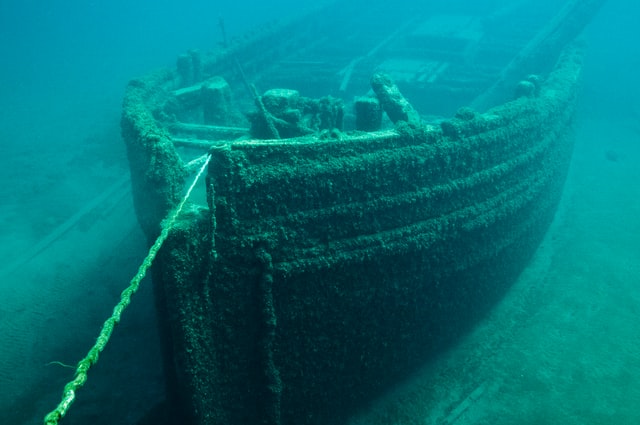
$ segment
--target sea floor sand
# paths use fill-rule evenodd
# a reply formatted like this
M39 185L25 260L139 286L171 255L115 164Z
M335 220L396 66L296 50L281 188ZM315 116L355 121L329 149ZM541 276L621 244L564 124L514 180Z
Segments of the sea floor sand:
M12 152L12 169L2 169L2 198L8 201L0 208L0 225L3 229L0 239L0 373L0 407L6 423L23 424L41 424L45 414L60 402L64 385L73 378L73 370L61 364L75 365L87 352L97 337L101 327L146 254L146 241L135 219L125 154L117 123L98 140L86 139L63 148L63 141L54 149L32 149L27 146ZM149 407L161 399L164 388L150 281L146 280L114 333L112 341L89 374L89 379L64 421L67 425L93 423L134 424Z

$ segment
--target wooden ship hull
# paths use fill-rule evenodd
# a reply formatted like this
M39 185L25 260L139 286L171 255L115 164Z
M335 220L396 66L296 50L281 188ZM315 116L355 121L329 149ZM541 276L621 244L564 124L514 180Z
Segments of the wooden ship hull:
M525 24L528 38L514 41L496 28L518 15L501 9L485 15L402 12L392 18L374 10L354 23L349 19L366 11L330 6L304 18L265 29L207 55L195 52L179 57L177 69L161 71L130 82L125 99L122 126L129 155L137 216L150 241L158 235L162 220L181 198L188 175L210 154L205 180L187 211L178 219L154 266L153 278L165 354L169 415L174 423L211 424L338 424L451 344L491 308L526 265L555 214L572 152L571 124L580 74L582 49L572 41L603 1L575 1ZM282 88L259 95L247 79L262 87ZM329 36L319 32L329 20L335 27ZM460 28L450 33L436 28L453 23ZM373 32L390 19L401 24ZM240 111L249 111L250 129ZM350 57L358 44L363 55ZM318 100L301 96L332 95Z

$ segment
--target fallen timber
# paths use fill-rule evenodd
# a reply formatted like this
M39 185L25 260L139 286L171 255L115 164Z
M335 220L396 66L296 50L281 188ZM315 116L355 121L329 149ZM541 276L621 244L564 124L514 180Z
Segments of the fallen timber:
M479 26L477 16L407 13L402 24L375 37L371 28L345 24L334 31L349 49L361 42L362 52L351 58L318 27L322 21L346 22L356 12L345 6L322 9L315 15L256 33L206 57L195 50L179 58L177 69L157 72L131 82L125 97L122 126L129 153L134 199L139 222L151 241L157 234L162 219L180 199L192 159L211 154L205 187L174 228L154 266L154 285L165 351L168 401L174 423L211 424L343 424L350 414L452 343L499 299L527 263L551 221L559 200L572 149L571 125L582 62L582 46L572 42L603 1L571 1L528 25L529 38L509 45L507 34ZM244 90L247 77L258 87L276 87L263 93ZM494 25L514 17L497 13L485 17ZM380 20L379 10L366 17L358 8L359 22ZM540 62L531 59L553 44L553 51ZM432 28L458 26L456 33L442 33ZM302 95L336 95L313 99ZM472 63L477 73L467 72Z

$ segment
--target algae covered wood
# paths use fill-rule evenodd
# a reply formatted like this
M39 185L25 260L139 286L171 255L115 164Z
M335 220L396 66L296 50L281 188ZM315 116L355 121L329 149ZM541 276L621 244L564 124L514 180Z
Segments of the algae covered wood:
M465 111L438 126L401 124L394 130L323 140L313 137L289 140L241 141L215 146L207 183L209 207L196 210L175 231L156 274L170 319L177 393L188 398L183 406L196 423L341 423L359 405L376 396L454 340L491 307L526 264L552 219L561 191L572 146L570 128L580 61L577 51L570 51L534 98L522 98L481 114Z
M194 160L211 155L205 184L173 228L153 270L163 343L168 406L175 424L344 424L349 416L456 341L494 305L525 266L552 220L564 183L572 147L571 124L581 68L582 47L568 43L589 19L573 9L594 12L601 0L591 0L581 10L547 5L535 15L514 15L511 7L500 8L487 16L454 10L416 13L396 7L391 17L380 13L382 6L344 3L249 36L212 54L190 53L179 57L176 70L156 73L133 81L126 92L122 133L128 146L138 219L151 239L164 215L175 205ZM551 45L555 48L543 62L518 60L518 54ZM481 113L466 106L489 91L504 101L484 103ZM331 21L334 32L321 31ZM494 29L517 18L519 22Z

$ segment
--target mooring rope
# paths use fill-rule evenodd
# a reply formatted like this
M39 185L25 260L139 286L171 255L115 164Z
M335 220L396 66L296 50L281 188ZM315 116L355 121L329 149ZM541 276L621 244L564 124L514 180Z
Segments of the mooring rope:
M276 311L273 298L273 264L271 255L265 249L259 249L257 253L257 258L263 268L259 283L261 316L263 327L263 334L261 340L261 347L265 381L266 387L262 398L264 411L263 423L271 425L281 425L281 403L283 386L279 371L274 360L274 353L276 345L277 329L277 320Z
M197 182L206 168L211 158L209 154L177 208L163 221L161 232L149 251L129 285L121 294L120 300L113 309L113 313L104 323L100 333L95 343L84 358L79 361L76 367L74 379L65 385L61 401L56 408L45 416L44 425L57 425L66 414L71 405L75 400L76 392L86 383L88 370L98 361L99 355L104 349L109 341L114 328L120 321L121 314L129 304L134 293L138 290L140 283L146 274L161 247L168 236Z

